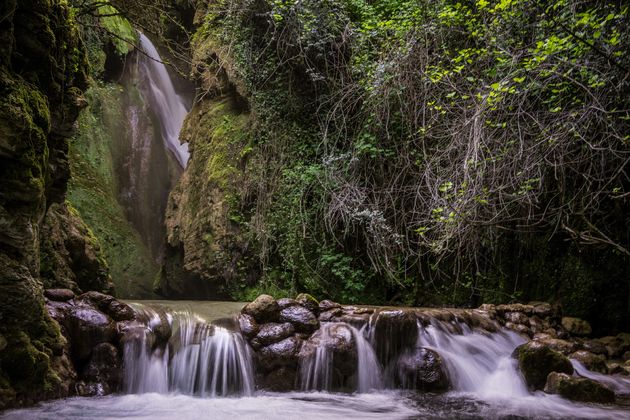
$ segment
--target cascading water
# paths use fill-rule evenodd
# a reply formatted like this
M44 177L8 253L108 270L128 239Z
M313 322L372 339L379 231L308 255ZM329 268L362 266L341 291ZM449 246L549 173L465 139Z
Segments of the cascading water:
M185 168L189 158L188 146L179 142L179 134L188 111L184 101L177 93L162 59L154 45L144 34L139 33L140 46L147 55L140 63L145 69L144 73L149 80L151 99L161 126L163 139L168 150L175 156L181 167Z
M175 392L183 394L210 397L233 395L251 395L254 390L254 382L252 360L249 348L240 333L227 330L226 328L210 324L196 315L186 311L176 312L160 317L158 312L143 307L142 312L148 320L145 327L133 332L125 342L124 355L126 392L134 394L152 392L160 393ZM159 334L165 334L162 330L171 328L173 333L167 343L159 343Z

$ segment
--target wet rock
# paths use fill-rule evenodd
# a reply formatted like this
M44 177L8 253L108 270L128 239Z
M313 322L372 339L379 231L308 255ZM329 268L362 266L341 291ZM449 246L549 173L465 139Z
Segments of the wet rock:
M98 308L116 321L123 321L135 319L137 313L130 306L109 295L94 291L90 291L79 296L76 300L77 302L82 303L81 302L98 307Z
M557 394L563 397L571 400L583 402L606 403L613 403L615 399L614 392L598 382L585 378L572 377L565 373L551 372L548 377L544 388L544 392L553 394Z
M299 354L300 365L314 361L318 348L329 355L332 361L332 367L338 377L348 377L355 373L357 368L357 353L356 342L351 327L343 323L332 323L324 325L311 336L308 340L304 342ZM344 382L340 380L336 382Z
M529 318L524 313L520 312L508 312L504 314L504 316L505 320L514 324L518 324L529 325Z
M280 308L276 300L272 296L263 294L259 296L252 302L248 304L242 309L242 313L250 315L259 323L274 322L278 320Z
M291 323L268 323L262 325L259 330L255 338L257 344L264 346L278 342L294 334L295 329Z
M406 310L385 310L378 313L374 327L374 331L376 344L375 349L381 363L385 365L396 356L406 349L414 347L416 342L418 333L417 318L413 312Z
M288 298L282 298L277 300L278 305L281 310L289 307L299 305L298 301L294 299Z
M281 310L279 318L280 322L290 322L295 328L296 332L311 333L319 327L319 321L311 311L302 306L291 306Z
M542 318L545 318L554 315L554 311L552 305L548 303L544 302L530 302L529 305L533 306L532 314Z
M240 314L238 318L239 327L241 332L245 337L250 338L254 337L258 332L260 328L258 324L255 320L251 315L244 314Z
M296 297L296 301L302 306L310 311L315 315L319 315L319 302L313 297L310 294L302 293Z
M607 369L607 373L613 375L621 375L626 376L630 375L630 365L624 364L622 364L616 361L607 361L606 364Z
M115 324L110 317L94 308L89 306L79 305L81 306L70 306L66 315L64 325L68 334L72 349L72 357L77 361L84 361L89 357L94 347L100 343L109 342L116 336Z
M82 378L89 383L101 384L101 387L93 387L101 390L102 393L96 395L105 395L119 390L122 383L122 366L118 351L111 343L100 343L93 350L89 361L82 373Z
M626 333L622 333L615 336L608 336L592 340L601 344L606 348L606 352L609 358L618 358L622 356L625 352L630 350L630 334Z
M583 365L588 369L592 371L606 374L608 371L606 364L606 359L601 355L597 355L592 353L585 350L580 350L573 353L568 357L571 359L575 359Z
M570 334L576 336L587 336L592 333L592 329L590 325L587 321L578 318L570 317L563 317L561 321L562 327Z
M296 369L287 367L282 367L272 371L266 375L262 375L257 381L259 388L269 391L278 392L287 392L295 390L297 387L298 374Z
M570 341L554 338L548 338L542 339L537 340L545 346L548 347L565 355L568 355L578 350L579 345L577 343Z
M570 361L562 354L550 348L538 341L531 341L516 348L513 355L518 359L519 367L526 381L531 388L535 390L539 390L544 388L549 373L556 372L571 374L573 373L573 368Z
M322 300L319 304L319 308L321 312L322 312L334 309L341 308L341 305L337 303L330 300Z
M298 359L298 355L303 341L294 336L292 336L273 344L260 348L257 353L257 366L264 371L268 372L276 368L289 366L297 369Z
M607 350L605 346L600 342L593 340L585 340L587 341L583 341L581 346L584 350L589 352L595 354L606 356L608 355Z
M44 292L44 296L53 301L64 302L72 299L76 296L73 291L69 289L46 289Z
M449 386L449 382L443 364L442 360L438 353L432 350L424 348L418 348L402 353L396 364L396 377L398 384L404 388L411 389L416 389L431 392L448 390Z
M343 313L341 308L334 308L330 309L320 313L319 317L319 321L322 322L326 322L337 321L338 317L342 316Z
M518 303L514 304L497 305L495 309L496 309L497 314L502 315L509 312L521 312L527 315L531 315L533 312L534 306L530 305L526 305Z
M525 336L531 336L531 332L530 328L525 325L521 324L515 324L511 322L506 322L505 327Z

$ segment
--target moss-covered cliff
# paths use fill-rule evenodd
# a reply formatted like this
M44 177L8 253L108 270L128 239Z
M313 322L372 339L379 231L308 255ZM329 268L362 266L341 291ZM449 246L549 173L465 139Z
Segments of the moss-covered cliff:
M61 344L58 325L50 319L43 306L42 285L39 281L41 228L45 213L53 202L63 203L69 173L68 158L68 137L72 135L75 121L84 102L81 92L87 85L86 53L77 33L76 26L66 2L58 0L10 0L2 2L0 29L1 48L0 55L0 194L0 358L0 408L15 404L24 404L43 397L57 395L61 389L61 380L53 369L55 358L61 354Z
M192 163L171 197L168 226L173 255L198 282L200 277L239 298L261 290L308 291L346 301L473 305L483 302L542 299L560 301L568 312L593 320L597 328L620 328L628 318L630 236L622 227L628 224L627 120L627 33L628 9L613 1L594 5L560 2L547 7L532 1L462 3L447 1L307 1L295 3L264 1L197 2L192 68L199 85L199 101L188 120L184 138L193 144ZM234 105L224 114L226 97ZM228 125L233 131L215 135ZM172 291L186 286L170 283Z

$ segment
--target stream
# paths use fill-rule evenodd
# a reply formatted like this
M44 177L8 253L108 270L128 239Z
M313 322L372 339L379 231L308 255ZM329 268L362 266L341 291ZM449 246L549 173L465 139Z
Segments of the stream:
M571 402L554 395L529 391L519 373L510 353L525 340L508 329L490 333L464 328L455 333L449 331L436 320L426 328L419 324L417 344L437 351L444 358L453 389L443 394L426 393L395 388L386 377L392 373L379 362L375 352L377 346L369 324L359 328L351 327L356 335L359 369L356 389L349 392L326 392L326 373L332 364L325 350L319 351L301 367L300 391L281 393L257 391L253 371L253 352L239 332L233 329L234 317L244 304L235 302L146 301L129 302L136 311L146 316L149 332L166 315L173 331L169 344L166 348L154 348L143 337L126 342L124 351L125 373L123 394L86 398L72 398L41 403L33 408L13 410L0 415L1 419L170 419L178 418L289 419L453 419L575 418L594 419L628 419L630 407L626 399L614 405L582 404ZM630 381L611 376L605 377L626 393L630 390ZM584 375L598 375L576 365L577 371ZM323 323L323 330L340 323Z

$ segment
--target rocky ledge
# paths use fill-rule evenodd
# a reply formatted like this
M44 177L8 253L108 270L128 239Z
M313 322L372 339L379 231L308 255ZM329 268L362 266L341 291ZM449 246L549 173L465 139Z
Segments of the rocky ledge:
M476 309L405 308L343 305L327 300L319 302L309 295L302 294L293 299L276 299L268 295L262 295L242 309L239 319L240 330L254 349L258 387L266 390L283 391L300 388L300 370L318 349L327 349L332 355L333 390L350 389L356 378L358 366L356 337L352 329L368 328L377 358L386 371L391 373L392 386L436 392L450 389L449 379L441 357L435 350L417 346L418 330L432 324L452 334L462 334L464 329L494 334L504 328L513 330L528 341L516 349L513 354L528 385L533 390L542 390L580 401L609 402L614 401L614 391L591 379L578 377L570 360L575 360L591 371L606 374L630 375L630 334L623 333L613 337L589 338L592 330L587 322L576 318L562 317L559 307L542 302L534 302L530 304L484 305Z
M44 293L47 309L52 318L58 322L63 336L62 344L55 358L54 368L63 385L63 396L79 395L84 396L104 395L121 390L123 376L123 350L122 345L124 338L134 326L140 325L136 312L128 305L108 295L91 291L78 296L68 289L47 289Z

